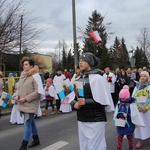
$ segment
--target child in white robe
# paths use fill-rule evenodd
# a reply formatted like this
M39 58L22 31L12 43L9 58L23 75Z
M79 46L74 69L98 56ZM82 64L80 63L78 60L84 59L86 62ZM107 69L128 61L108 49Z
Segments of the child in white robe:
M18 104L14 99L14 98L16 95L16 93L15 93L17 89L18 83L18 81L15 85L15 91L13 95L12 96L12 104L14 104L11 112L10 121L11 124L23 124L24 122L24 117L20 115L20 112L18 110Z
M139 127L135 129L135 137L137 140L136 148L139 149L143 146L143 144L142 140L146 140L147 139L149 140L148 144L150 145L150 91L149 93L150 89L149 74L147 71L142 71L140 74L140 82L136 83L136 85L133 92L133 97L135 97L137 101L136 104L137 107L139 111L140 115L142 118L145 124L145 127Z

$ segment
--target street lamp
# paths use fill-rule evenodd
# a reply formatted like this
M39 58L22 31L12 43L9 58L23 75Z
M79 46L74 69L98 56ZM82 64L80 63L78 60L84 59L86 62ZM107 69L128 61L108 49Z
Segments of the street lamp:
M135 66L135 60L134 51L136 50L131 50L128 52L132 54L129 60L131 64L131 67L134 68Z
M21 15L21 22L20 22L20 47L19 47L19 61L21 61L21 50L22 50L22 23L23 23L23 15ZM21 71L21 66L19 65L19 71ZM20 63L19 63L20 64Z
M74 61L75 69L78 65L78 56L76 55L78 55L77 51L77 47L76 34L76 19L75 6L75 0L72 0L72 11L73 25L73 38L74 52Z

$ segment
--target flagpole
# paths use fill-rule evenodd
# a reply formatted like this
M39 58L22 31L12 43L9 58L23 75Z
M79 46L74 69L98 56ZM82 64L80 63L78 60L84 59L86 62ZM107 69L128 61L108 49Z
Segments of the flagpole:
M76 34L76 19L75 6L75 0L72 0L72 11L73 25L73 38L74 52L74 63L75 69L78 65L78 56L76 55L78 55L77 51L77 47Z

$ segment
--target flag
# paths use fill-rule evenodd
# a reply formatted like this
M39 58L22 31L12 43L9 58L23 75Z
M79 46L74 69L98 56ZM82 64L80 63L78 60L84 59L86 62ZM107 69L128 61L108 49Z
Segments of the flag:
M73 81L73 83L72 83L74 87L74 91L75 91L77 97L84 97L83 83L78 81Z
M63 81L56 85L55 86L57 93L59 96L61 100L65 98L67 96L73 92L74 92L74 90L73 86L70 81L71 80L67 79Z
M0 107L1 105L4 109L9 103L9 102L11 95L9 93L3 92L2 93L0 100Z
M93 37L93 38L95 42L99 42L101 39L97 30L96 31L90 32L87 34L92 37Z

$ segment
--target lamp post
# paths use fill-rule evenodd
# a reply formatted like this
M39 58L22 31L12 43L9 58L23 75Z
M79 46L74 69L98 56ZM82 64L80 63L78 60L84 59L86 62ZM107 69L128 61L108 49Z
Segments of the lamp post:
M77 47L76 34L76 19L75 6L75 0L72 0L72 11L73 25L73 38L74 52L74 63L75 69L78 65L78 56L76 55L78 55L77 51Z
M136 50L131 50L128 52L132 54L132 56L130 58L131 67L134 68L135 66L135 60L134 51Z
M23 23L23 15L21 15L21 22L20 22L20 46L19 46L19 62L20 62L21 59L21 51L22 51L22 23ZM19 71L21 71L21 66L19 65ZM21 64L19 63L19 64Z

